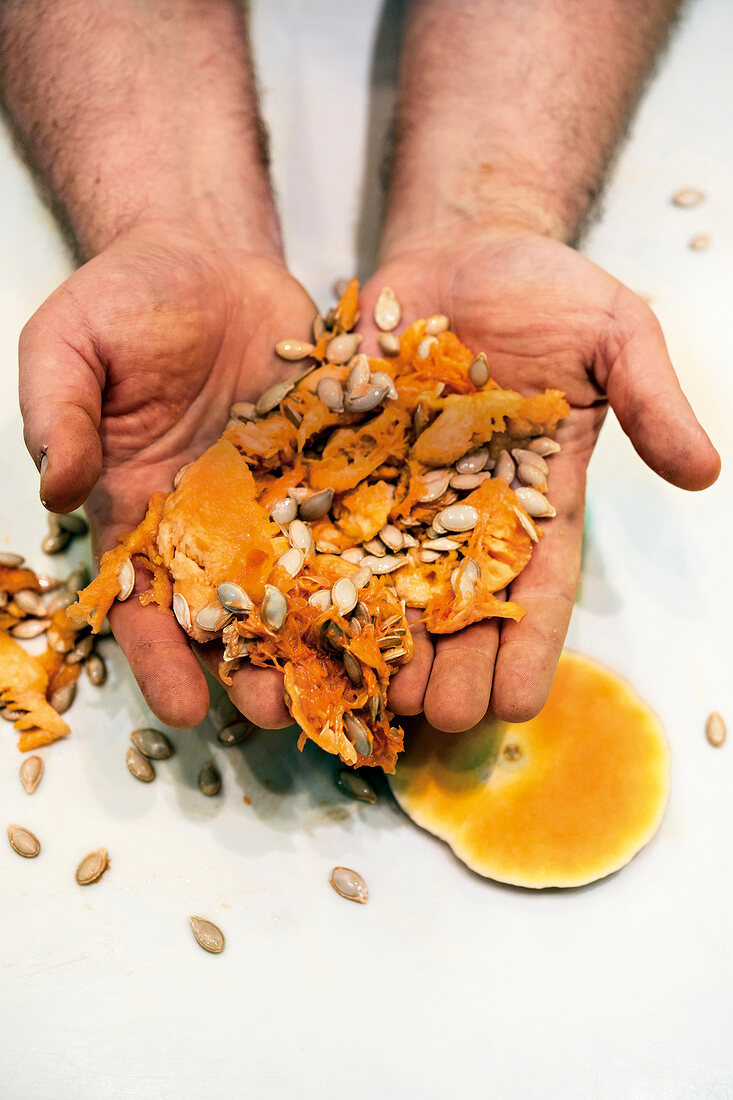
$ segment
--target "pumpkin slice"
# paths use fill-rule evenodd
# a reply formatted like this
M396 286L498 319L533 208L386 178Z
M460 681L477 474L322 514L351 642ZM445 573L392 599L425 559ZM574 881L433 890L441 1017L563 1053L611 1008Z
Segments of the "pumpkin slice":
M487 717L463 735L438 732L421 717L409 731L407 746L389 783L399 804L416 823L447 842L459 858L477 873L497 881L531 888L580 886L601 878L623 867L651 838L661 822L669 791L669 750L659 719L626 682L605 667L585 657L564 652L548 701L538 716L527 723L511 724Z
M14 723L14 728L20 732L19 749L26 751L51 742L71 733L67 723L46 700L46 689L48 685L48 674L41 661L27 652L6 633L0 631L0 698L3 706L27 712Z

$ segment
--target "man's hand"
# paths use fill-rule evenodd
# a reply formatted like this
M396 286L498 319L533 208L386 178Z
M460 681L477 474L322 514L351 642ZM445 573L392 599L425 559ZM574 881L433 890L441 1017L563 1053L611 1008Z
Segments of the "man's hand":
M422 711L433 724L445 730L467 729L482 717L490 703L494 713L509 721L525 721L539 711L549 692L572 609L580 565L586 469L609 403L642 459L663 478L686 489L703 489L716 479L720 459L680 390L657 319L643 301L613 278L563 244L527 232L472 234L468 243L395 255L366 286L362 316L370 316L373 302L383 285L393 286L408 320L440 312L449 315L452 329L472 349L485 352L496 379L502 386L529 394L553 387L564 391L572 410L555 437L563 449L551 458L548 496L558 515L542 525L544 535L525 570L510 587L509 596L528 611L522 622L483 622L432 644L422 628L416 641L415 658L394 680L389 701L399 713Z
M170 228L123 237L72 275L40 308L23 330L20 345L20 396L28 449L41 469L41 497L51 510L66 511L85 502L99 553L116 544L117 536L138 525L152 492L171 489L176 469L199 455L222 432L232 401L254 399L279 374L292 373L293 365L275 359L272 346L284 334L307 338L315 309L307 294L276 259L253 254L217 255L206 244ZM131 599L110 611L110 622L150 706L161 719L174 726L190 726L204 719L210 701L206 681L185 636L172 617ZM267 728L290 722L282 702L279 672L246 668L236 675L231 697L247 716ZM214 672L218 660L213 653L207 663ZM145 573L138 580L147 588Z

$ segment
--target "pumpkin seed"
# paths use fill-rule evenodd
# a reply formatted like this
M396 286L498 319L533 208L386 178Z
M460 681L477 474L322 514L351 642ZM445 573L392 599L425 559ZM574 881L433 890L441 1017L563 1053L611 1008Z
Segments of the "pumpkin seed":
M76 642L76 645L66 654L65 658L66 664L76 664L86 660L93 648L94 640L91 635L87 635Z
M556 516L556 510L542 493L530 487L522 486L516 490L515 494L520 503L528 514L533 517L540 518L551 518Z
M368 889L362 877L355 870L339 866L333 868L329 881L335 891L342 897L348 900L364 904L368 899Z
M450 532L465 532L473 529L478 521L478 511L470 504L455 504L443 509L435 518Z
M419 498L419 503L431 503L440 498L449 487L452 477L455 476L453 469L440 469L439 471L435 471L435 475L428 479L427 475L423 475L423 480L426 484L426 489Z
M436 336L446 331L449 327L449 318L443 314L436 314L427 318L424 331L426 335Z
M686 208L695 206L704 200L705 195L701 190L694 188L683 188L674 194L672 201L675 206Z
M354 359L347 379L345 396L344 400L350 400L365 396L369 390L371 379L371 372L368 357L363 354L359 354Z
M208 632L217 633L223 629L231 619L232 613L224 607L223 607L218 598L211 601L202 608L197 614L195 620L196 625L202 630Z
M20 709L16 709L8 707L3 707L0 711L0 718L6 721L13 723L24 717L27 711Z
M372 752L372 735L365 723L353 713L346 712L343 717L345 735L360 755L365 758L371 757Z
M400 340L396 335L390 332L380 332L377 337L378 342L381 350L386 357L396 357L400 352Z
M345 642L344 633L337 623L331 619L322 624L320 632L320 642L323 647L330 650L335 653L339 653L343 650Z
M549 467L544 457L534 451L527 449L515 448L510 452L518 466L523 464L534 466L542 473L547 476L549 472Z
M11 824L8 828L8 836L10 844L14 851L25 858L35 858L40 852L40 843L35 835L27 829L15 824Z
M246 401L239 401L234 403L230 406L229 413L230 419L234 419L242 421L250 421L256 419L257 416L254 403Z
M494 478L502 480L509 486L514 479L515 473L515 466L513 461L509 454L506 450L502 450L499 455L493 473Z
M327 589L320 589L312 594L308 599L308 604L315 607L321 611L326 611L331 605L331 592Z
M418 345L415 354L418 359L426 359L430 353L432 347L437 345L437 338L434 336L427 336L422 339Z
M317 492L306 498L300 506L300 516L302 520L309 521L313 521L321 518L329 512L333 497L333 489L328 488Z
M533 543L538 543L539 539L538 533L534 525L525 513L512 504L512 509L524 530L528 535Z
M318 553L322 554L339 555L340 553L340 549L338 545L322 538L315 541L315 548Z
M116 598L120 601L124 601L128 599L133 592L135 581L135 577L134 568L129 558L123 561L118 570L117 575L117 580L120 586L120 590Z
M408 532L401 532L403 540L403 546L406 548L416 548L420 545L417 539Z
M178 623L187 632L191 630L192 623L191 618L190 608L184 596L179 592L175 592L172 601L174 615Z
M296 383L294 378L277 382L268 387L260 396L256 403L255 408L258 415L263 416L267 413L275 409L281 402L293 389Z
M484 470L486 461L489 457L489 452L487 447L480 447L468 452L455 462L455 470L460 474L474 474Z
M25 560L25 558L21 555L10 552L0 552L0 566L11 568L18 568L22 566Z
M10 628L10 634L14 637L23 640L34 638L46 632L51 625L51 619L45 618L43 619L26 619L18 622Z
M354 634L358 635L362 633L362 624L357 619L352 616L349 620L349 624Z
M402 643L403 637L405 633L403 629L400 633L394 632L384 635L378 642L380 650L387 650L399 645Z
M371 411L379 405L387 395L387 387L374 385L370 385L367 391L363 396L355 397L346 396L344 403L345 407L348 411L359 412L364 412Z
M276 502L271 509L270 514L272 520L282 526L289 524L295 519L298 513L298 505L296 501L289 497Z
M74 701L77 689L77 685L76 681L72 681L55 690L52 694L49 701L51 706L56 710L59 715L63 714L70 708Z
M260 612L263 622L272 629L279 630L283 624L288 612L288 603L284 594L274 586L267 584L265 590Z
M173 745L162 731L149 727L142 727L131 731L130 739L137 750L148 759L160 760L167 759L174 753Z
M342 659L345 671L350 681L356 688L361 688L363 681L363 674L358 660L347 650L343 650L342 655ZM359 623L359 630L361 628Z
M402 533L397 527L391 524L386 524L380 531L378 536L387 548L395 552L402 549L404 541Z
M382 575L390 573L402 567L407 561L407 556L403 553L381 557L372 556L368 555L362 559L362 565L370 568L373 574L378 575Z
M422 550L430 550L442 552L449 552L460 548L461 544L453 539L441 536L437 538L430 538L425 540L422 544Z
M89 885L99 880L107 869L109 865L108 852L104 847L87 854L77 867L75 878L79 885Z
M392 400L397 400L399 395L393 379L386 371L374 371L371 380L372 387L385 390L386 397Z
M282 412L285 417L294 427L299 428L303 420L303 415L300 410L288 404L282 404Z
M358 600L357 589L350 579L343 577L336 581L331 590L331 597L332 603L341 615L345 616L351 612L355 606Z
M525 463L521 463L517 468L517 477L522 484L536 489L542 493L546 493L547 489L547 481L546 477L538 467Z
M102 657L97 654L91 654L85 661L84 666L86 674L90 682L95 686L100 686L104 684L107 678L107 670L106 665Z
M288 361L297 361L302 360L311 355L315 349L313 344L303 341L295 339L284 339L279 341L275 346L275 351L279 357Z
M714 711L708 716L705 729L707 739L709 743L715 747L719 747L723 745L726 739L727 731L725 721L720 713Z
M353 610L353 617L355 618L364 626L371 622L371 617L368 609L365 603L361 601L358 601Z
M46 613L46 607L44 601L38 593L30 589L21 589L14 594L13 599L20 610L26 614L37 617L45 617Z
M480 578L480 566L473 558L466 558L463 567L466 574L476 581Z
M144 783L152 782L156 776L154 767L150 760L131 745L126 751L126 762L128 770L135 778Z
M367 702L367 707L370 715L373 721L376 721L382 708L381 698L379 694L375 694L370 696Z
M328 361L335 364L343 364L350 360L357 350L362 341L363 337L359 334L350 332L341 334L336 336L331 339L326 348L325 356Z
M431 421L431 415L429 411L428 406L421 402L417 403L413 417L413 426L416 437L422 433Z
M71 538L69 532L58 530L51 532L42 539L41 544L41 550L45 553L50 555L58 553L64 550L68 544Z
M296 577L302 569L304 564L305 558L303 551L292 546L277 559L276 564L292 577Z
M201 793L208 797L215 796L221 790L221 776L214 764L213 761L209 761L202 768L198 776L198 785Z
M407 654L407 650L403 647L397 647L384 651L382 655L385 661L390 662L398 660Z
M353 564L359 565L364 557L364 553L362 549L357 547L353 547L343 551L340 556L344 560Z
M222 745L231 746L243 743L257 731L257 727L246 718L242 718L219 730L217 738Z
M316 344L321 336L326 330L324 319L319 313L314 318L312 325L313 340Z
M38 756L34 755L24 759L20 767L20 779L26 793L33 794L40 782L43 774L44 768L43 760Z
M554 440L547 436L533 438L527 445L527 449L532 452L538 454L543 457L559 452L561 449L560 445Z
M474 596L476 582L474 578L466 572L465 568L459 567L454 568L450 579L453 590L458 597L470 599Z
M89 525L83 516L73 512L65 514L53 514L53 519L56 529L60 529L68 532L71 536L76 537L82 536L87 534L89 530Z
M218 926L203 918L192 915L189 919L194 936L198 944L205 950L210 953L220 953L225 948L225 938Z
M319 399L329 410L342 413L344 405L344 395L343 390L339 382L335 379L331 377L324 377L319 380L316 390L316 394Z
M689 241L688 246L691 250L699 251L707 249L711 243L711 237L707 234L701 234L695 236Z
M351 798L372 804L376 803L377 799L376 793L370 784L362 776L347 768L343 768L338 772L337 783L340 789Z
M83 562L77 565L69 574L64 583L64 587L67 589L69 593L75 594L79 591L87 587L91 580L90 570L86 564Z
M478 388L484 387L490 378L490 370L485 353L481 352L471 363L468 370L468 375L471 382Z
M385 545L377 537L364 543L363 548L366 553L378 557L384 557L387 551Z
M472 474L456 474L451 478L450 485L453 488L459 490L471 490L478 487L487 479L491 479L491 474L488 470Z
M313 539L311 529L301 520L295 518L290 525L288 531L288 536L291 546L301 550L307 555L311 551L313 544Z
M401 309L400 304L392 288L385 286L380 292L374 305L374 318L378 328L385 332L390 332L398 325L401 318Z
M437 551L421 548L420 553L420 561L426 564L430 564L438 560L440 555Z
M349 578L357 591L367 586L372 577L372 570L367 566L362 566Z
M193 463L189 462L181 466L177 471L173 479L173 490L177 489L184 475Z

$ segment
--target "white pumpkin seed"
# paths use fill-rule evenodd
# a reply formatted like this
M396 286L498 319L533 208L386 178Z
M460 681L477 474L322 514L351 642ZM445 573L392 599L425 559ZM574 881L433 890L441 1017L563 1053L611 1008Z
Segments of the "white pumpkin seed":
M219 793L221 786L221 776L214 764L213 761L208 761L202 768L198 776L198 785L201 793L208 797L212 797Z
M66 664L76 664L86 660L92 651L94 643L94 639L90 634L78 640L74 647L66 654L65 658Z
M502 450L499 455L493 473L494 478L502 480L509 486L514 479L515 473L515 466L513 461L509 454L506 450Z
M387 551L385 546L378 537L364 542L363 548L366 553L377 557L384 557Z
M362 353L354 357L346 384L344 401L364 397L370 389L371 373L368 357Z
M326 359L330 362L336 364L342 364L350 360L357 350L362 341L363 337L359 334L350 332L337 335L331 339L326 348Z
M156 776L154 767L150 760L131 745L126 751L126 762L128 770L133 777L144 783L152 782Z
M420 359L426 359L430 353L432 347L436 346L438 342L436 336L427 336L420 341L415 352L416 357Z
M29 830L21 826L14 824L8 826L8 836L10 844L14 851L25 858L35 858L40 852L40 843L35 835Z
M48 603L47 608L48 615L53 616L57 611L73 605L77 600L77 595L71 591L61 590L53 594Z
M360 590L367 586L372 577L372 570L367 566L361 566L350 578L351 582L357 590Z
M449 327L449 318L443 314L436 314L427 318L424 331L426 335L436 336L446 331Z
M363 626L371 622L371 617L368 609L365 603L359 600L354 609L354 613L353 617L357 619L361 624Z
M700 190L696 188L684 188L676 192L672 198L673 204L678 207L687 208L695 206L704 200L705 194Z
M343 768L338 772L337 782L340 789L351 798L368 803L373 804L377 802L377 796L372 786L362 776L347 768Z
M218 926L203 918L196 916L191 916L189 919L194 936L198 944L205 950L210 953L220 953L225 948L225 938Z
M317 343L321 336L326 330L325 322L323 316L319 314L315 315L312 325L313 342Z
M547 477L549 471L549 467L544 457L536 452L528 449L514 448L511 453L517 465L532 465Z
M190 608L184 596L180 592L175 592L172 600L174 616L181 627L186 631L190 631L192 625L191 620Z
M490 377L490 370L485 353L481 352L471 363L468 370L468 376L473 385L480 389L485 386Z
M288 531L288 538L291 546L301 550L307 556L310 552L313 546L313 541L312 532L305 522L296 518L290 525Z
M27 640L39 636L47 631L51 625L51 619L47 618L41 619L26 619L18 622L10 628L10 634L14 637L23 640Z
M197 614L195 620L196 625L202 630L213 633L218 633L228 624L232 617L232 613L221 604L218 598L206 604Z
M292 487L287 490L288 497L295 502L298 507L309 496L309 489L304 486L298 486L296 487Z
M314 521L321 518L327 514L331 506L333 495L333 489L329 488L314 493L303 501L300 506L300 516L302 520L309 521Z
M90 682L95 686L100 686L104 684L107 678L107 670L106 665L102 657L96 654L91 654L84 663L85 672Z
M451 578L451 586L455 594L463 598L470 598L474 596L475 592L476 580L468 573L466 569L459 566L452 571Z
M117 575L117 580L120 586L120 590L117 595L117 600L124 601L128 599L133 592L135 581L135 574L133 565L129 558L123 561L118 570Z
M292 577L296 577L302 569L304 564L305 558L303 551L294 547L292 547L278 557L276 564Z
M108 854L106 848L100 848L88 854L80 863L77 868L75 877L78 885L89 885L99 880L107 869L109 865Z
M372 387L385 390L386 398L393 400L397 400L399 395L393 379L386 371L376 371L372 373L371 383Z
M41 544L41 548L43 552L50 555L58 553L64 550L68 544L71 537L69 533L64 531L58 531L49 534L42 539Z
M430 564L438 560L440 554L434 550L421 548L419 557L421 562L426 564Z
M551 518L556 516L556 510L542 493L530 487L523 486L515 490L516 496L522 506L529 515L534 518Z
M461 543L453 539L446 537L439 537L425 540L422 544L422 549L443 552L448 552L460 549Z
M399 324L401 317L401 309L400 304L392 288L385 286L380 292L374 307L374 318L378 328L385 332L390 332Z
M384 400L387 395L388 389L384 386L371 385L363 396L355 397L346 396L344 403L345 407L348 411L359 412L371 411L375 408Z
M173 745L162 731L149 727L140 727L131 732L130 739L137 750L149 759L160 760L169 758L174 752Z
M320 611L327 611L331 605L331 592L327 589L320 589L312 594L308 599L308 604L315 607Z
M402 647L389 649L383 652L384 661L390 662L398 660L407 654L407 650Z
M526 463L522 463L517 468L517 477L522 484L536 489L542 493L546 493L548 488L546 475L536 466Z
M177 489L184 475L192 465L192 462L188 462L179 468L173 478L173 490Z
M366 725L362 720L352 713L346 712L343 717L344 731L347 738L354 747L359 755L365 758L371 757L372 751L372 734Z
M61 715L70 709L74 701L77 689L77 685L76 681L72 681L55 690L52 694L49 701L51 706Z
M440 498L448 488L455 471L451 469L443 469L434 471L430 477L427 474L423 475L423 480L427 485L426 489L419 498L419 503L431 503Z
M270 514L272 520L282 526L289 524L295 519L298 513L298 503L289 497L275 503L271 509Z
M451 478L450 485L453 488L459 490L472 490L478 487L486 480L491 478L491 471L482 471L474 474L456 474Z
M324 377L319 380L316 390L317 397L329 410L342 413L344 405L344 395L343 390L340 384L335 378L329 377Z
M343 617L348 615L354 608L358 600L357 590L355 586L349 578L343 577L336 581L331 590L331 597L332 603Z
M420 545L417 539L412 535L408 532L401 532L403 540L403 546L406 548L416 548Z
M270 584L266 585L260 613L263 622L272 629L278 630L282 627L288 612L288 603L284 593Z
M0 552L0 566L11 568L18 568L22 566L26 559L21 555L10 552Z
M17 607L26 614L37 617L46 617L46 606L41 596L36 592L30 589L21 589L14 594L13 598Z
M65 588L72 594L76 594L78 591L87 587L91 580L91 576L90 571L86 563L81 562L70 572L64 583Z
M383 557L377 557L368 555L362 559L362 565L369 567L374 575L382 575L390 573L402 567L408 560L406 554L397 554L395 555L387 555Z
M20 777L24 790L29 794L33 794L40 782L43 775L44 767L43 761L39 756L33 755L24 759L20 767Z
M268 387L260 396L255 404L255 408L258 415L263 416L277 407L281 402L293 389L296 383L295 379L290 379L277 382Z
M714 711L707 718L705 730L708 742L715 747L719 747L723 745L726 739L727 734L727 730L725 722L721 714Z
M455 470L460 474L473 474L478 472L484 470L486 461L489 457L489 452L487 447L480 447L468 452L455 462Z
M453 504L442 510L435 518L447 531L456 532L465 532L473 529L478 521L478 510L471 505L467 504Z
M364 554L363 550L358 547L352 547L342 552L340 556L344 560L357 565L361 564Z
M257 416L254 403L247 401L237 401L230 406L229 413L229 418L244 421L255 420Z
M400 341L398 337L391 332L380 332L377 337L378 342L383 355L387 357L396 357L400 352Z
M560 445L554 440L547 436L533 438L527 445L527 449L532 452L544 457L559 452L561 449Z
M342 897L348 900L363 904L368 901L368 889L362 877L355 870L338 866L333 868L329 881L335 891Z
M512 504L512 508L521 526L530 538L533 543L538 543L539 539L538 533L533 523L524 512Z
M284 339L279 341L275 346L275 351L279 357L288 361L297 361L302 360L310 356L315 349L313 344L303 341L295 339Z
M379 531L379 537L386 547L393 551L398 551L402 549L404 542L402 532L395 526L391 524L387 524Z
M324 539L320 539L315 541L315 548L317 552L321 554L340 555L340 547L334 543Z

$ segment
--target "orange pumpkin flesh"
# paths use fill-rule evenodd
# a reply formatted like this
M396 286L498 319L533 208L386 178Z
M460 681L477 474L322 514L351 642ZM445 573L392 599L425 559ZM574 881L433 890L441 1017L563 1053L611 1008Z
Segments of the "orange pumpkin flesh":
M650 840L659 825L668 799L670 751L658 718L624 680L587 657L564 652L548 701L536 719L515 725L487 717L463 735L438 732L422 718L410 727L406 750L389 782L399 804L416 823L447 842L462 862L478 873L497 881L531 888L580 886L619 870Z
M97 630L120 589L118 574L125 562L136 555L151 573L151 588L140 597L168 614L175 600L189 636L203 643L221 637L226 645L219 673L226 684L245 655L252 664L276 666L284 672L286 703L306 736L351 764L378 765L392 772L404 736L385 706L389 679L413 655L406 605L421 607L429 629L443 634L490 616L521 618L524 609L495 595L526 566L532 543L519 518L526 515L513 491L500 480L488 480L463 498L480 513L474 530L450 536L458 546L433 564L421 561L419 544L405 549L404 565L387 576L372 575L357 594L369 617L365 626L331 607L324 610L309 602L316 593L357 572L358 566L338 555L375 539L386 524L397 526L404 536L429 524L445 504L460 499L458 490L431 504L425 500L432 471L486 443L495 459L502 447L526 445L533 436L551 433L569 408L557 390L527 398L489 382L479 389L468 376L474 355L451 331L440 334L425 358L418 355L426 324L419 320L402 334L399 356L369 359L370 371L389 375L397 392L369 411L334 412L318 396L319 381L343 386L351 367L324 362L329 340L356 324L359 283L352 279L312 354L318 364L295 378L291 389L267 415L229 424L222 437L184 471L173 493L154 495L143 523L102 558L99 574L68 614ZM334 493L327 514L310 522L313 544L294 578L278 562L288 545L287 532L269 519L272 507L292 493L309 495L326 489ZM218 610L217 587L225 581L239 585L254 606L219 630L203 629L196 617L205 608ZM262 612L267 585L277 588L287 601L287 618L276 629ZM478 571L472 598L454 595L455 571L470 556ZM350 714L368 731L368 753L362 756L363 739L348 731ZM430 424L415 425L417 407Z
M70 731L65 721L47 701L46 696L49 686L49 675L44 662L28 653L8 634L0 631L0 699L4 707L27 712L14 722L14 728L20 732L19 747L21 751L28 751L67 735ZM71 669L73 678L79 675L79 666L66 665L66 669ZM56 686L64 686L59 681Z

